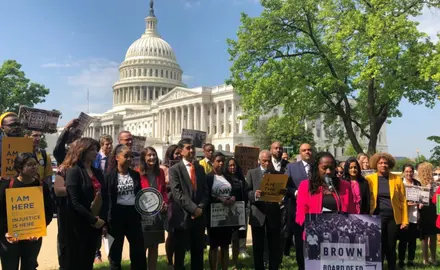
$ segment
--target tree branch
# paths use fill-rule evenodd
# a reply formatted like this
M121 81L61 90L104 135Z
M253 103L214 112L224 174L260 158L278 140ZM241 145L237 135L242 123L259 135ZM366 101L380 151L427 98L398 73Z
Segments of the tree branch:
M273 57L273 59L277 59L284 58L294 57L301 56L309 54L321 56L319 52L309 51L305 51L296 53L288 54L282 54L284 53L276 49L275 50L277 55Z

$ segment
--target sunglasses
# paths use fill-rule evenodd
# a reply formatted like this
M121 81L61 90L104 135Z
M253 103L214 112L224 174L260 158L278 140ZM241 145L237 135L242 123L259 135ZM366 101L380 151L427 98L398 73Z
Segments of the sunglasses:
M433 173L433 177L438 176L440 176L440 173Z

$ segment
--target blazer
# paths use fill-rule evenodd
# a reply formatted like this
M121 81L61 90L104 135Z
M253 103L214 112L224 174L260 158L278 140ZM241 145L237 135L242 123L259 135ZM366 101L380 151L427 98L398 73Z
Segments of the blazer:
M394 217L396 224L408 224L408 217L406 195L405 188L402 180L400 176L390 173L389 176L389 185L391 201L392 206L394 214ZM366 176L368 183L370 191L370 214L373 214L376 209L377 205L378 195L378 174L374 173Z
M94 162L93 163L93 167L94 167L101 170L102 172L101 167L101 161L103 158L102 153L100 152L98 152L97 156ZM107 155L107 163L106 165L108 166L109 161L109 157ZM107 169L107 167L106 167L104 171L104 174Z
M108 201L108 207L107 205L108 212L107 216L108 215L107 219L109 224L112 220L112 213L114 209L117 204L117 197L118 189L117 191L118 183L118 172L117 168L113 168L112 170L108 172L105 176L105 182L107 183ZM135 195L142 189L141 185L140 174L136 171L132 170L129 167L128 172L130 176L133 180L134 187L134 191Z
M201 208L204 214L205 213L208 201L208 189L205 171L198 163L194 163L196 176L197 189L195 191L192 185L191 180L183 160L169 168L169 179L172 196L170 197L171 211L169 221L169 228L186 229L193 226L204 227L205 225L205 214L194 220L191 217L197 208Z
M90 207L95 197L95 193L92 181L83 165L81 163L77 163L76 165L68 169L66 173L65 183L67 192L67 207L72 220L70 220L80 226L85 226L89 227L96 223L97 219L91 212ZM102 192L101 191L103 201L99 217L104 220L107 220L106 207L108 200L106 192L104 177L101 171L92 167L92 171L94 175L100 183Z
M306 214L318 214L322 213L322 206L323 196L322 187L319 188L319 192L315 194L310 194L309 187L309 180L305 180L300 183L297 198L296 222L300 225L303 225L305 220ZM332 193L335 198L338 208L342 210L343 213L350 213L355 214L356 212L352 195L350 183L344 180L340 180L338 194L339 194L340 202L337 198L336 194Z
M158 190L161 194L165 203L168 204L168 197L167 186L165 182L165 174L163 169L160 169L160 174L157 176L156 177L157 188ZM148 188L151 186L149 182L148 176L140 174L141 188L143 189ZM137 171L140 173L138 169Z
M264 226L266 219L272 227L281 225L281 211L279 203L259 201L255 199L255 191L260 189L260 186L263 178L263 174L260 167L253 169L249 170L246 177L246 181L248 186L247 192L250 203L250 208L249 223L251 226L260 227ZM267 173L276 174L280 174L280 172L275 171L271 171Z
M366 179L362 177L359 179L357 181L359 189L361 200L359 203L360 205L360 213L358 214L370 214L370 191L368 183ZM348 179L347 181L351 184L350 180Z
M287 169L287 165L291 164L286 160L282 159L281 160L281 168L279 172L284 174L285 173Z

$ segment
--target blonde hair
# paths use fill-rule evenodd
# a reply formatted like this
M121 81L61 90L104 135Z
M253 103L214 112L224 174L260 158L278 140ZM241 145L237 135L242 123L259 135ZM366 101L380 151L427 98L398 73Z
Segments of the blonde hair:
M419 164L417 172L418 172L418 180L421 182L422 186L426 186L433 182L433 175L432 177L433 170L433 166L431 163L427 162L422 162L424 163Z

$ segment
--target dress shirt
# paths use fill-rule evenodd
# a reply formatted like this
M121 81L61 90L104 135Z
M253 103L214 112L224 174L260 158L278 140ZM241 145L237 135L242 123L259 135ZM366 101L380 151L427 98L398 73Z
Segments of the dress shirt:
M191 170L190 172L191 168L191 162L187 161L184 157L182 160L187 170L187 172L190 179L191 177Z
M272 158L272 163L274 167L275 170L279 172L280 170L281 172L281 160L277 161L273 156Z

